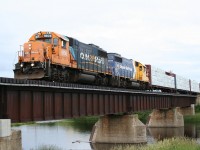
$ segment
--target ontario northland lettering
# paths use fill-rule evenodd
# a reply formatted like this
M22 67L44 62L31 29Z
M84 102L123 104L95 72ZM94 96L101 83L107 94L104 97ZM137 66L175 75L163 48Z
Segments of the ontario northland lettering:
M91 61L89 62L94 62L100 64L104 64L104 58L102 57L97 56L88 54L81 52L80 54L80 58L84 60Z

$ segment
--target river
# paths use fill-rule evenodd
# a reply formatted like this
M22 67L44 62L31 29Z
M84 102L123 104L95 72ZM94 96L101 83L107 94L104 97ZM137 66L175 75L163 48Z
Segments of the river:
M90 149L100 150L105 149L103 150L108 150L114 145L106 144L101 144L91 145L89 142L90 134L92 130L92 125L85 124L85 126L83 123L79 124L70 124L66 123L66 124L46 123L35 123L37 124L28 125L24 125L16 127L12 127L12 129L19 130L23 131L22 132L22 144L23 150L28 150L32 149L32 150L49 148L54 149L69 150L92 150ZM200 124L186 124L185 127L179 128L151 128L147 129L147 138L148 144L154 143L158 140L160 140L164 138L168 138L176 136L185 136L197 139L198 143L200 143Z

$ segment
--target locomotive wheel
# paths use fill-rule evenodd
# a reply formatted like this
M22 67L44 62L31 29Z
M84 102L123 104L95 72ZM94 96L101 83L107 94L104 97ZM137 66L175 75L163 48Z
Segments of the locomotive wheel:
M105 77L103 79L103 85L108 85L108 79L109 78Z
M127 83L125 79L122 79L121 82L121 87L126 87L127 85Z

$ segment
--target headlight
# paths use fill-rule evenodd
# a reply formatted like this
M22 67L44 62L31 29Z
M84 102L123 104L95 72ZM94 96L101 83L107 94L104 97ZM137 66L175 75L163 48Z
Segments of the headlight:
M31 50L31 47L29 47L29 50Z
M20 67L23 67L23 63L22 64L21 62Z
M29 47L33 46L31 45L33 44L29 44Z
M31 63L31 67L35 66L34 65L34 63Z

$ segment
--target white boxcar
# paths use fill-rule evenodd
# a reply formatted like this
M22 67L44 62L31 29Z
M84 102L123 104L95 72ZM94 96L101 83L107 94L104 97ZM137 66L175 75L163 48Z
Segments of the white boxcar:
M150 79L151 84L152 86L156 86L170 88L174 89L177 88L177 90L191 91L192 92L200 93L200 84L197 82L193 80L191 82L191 80L178 75L176 75L172 73L170 73L156 67L150 65L146 65L147 69L147 74Z
M174 77L167 75L165 71L161 69L157 68L153 66L151 66L151 84L155 86L167 87L168 88L175 88L175 82Z
M178 75L176 75L176 79L177 89L180 90L190 91L190 80Z
M196 92L200 93L200 90L199 83L193 80L191 82L191 90L192 92Z

